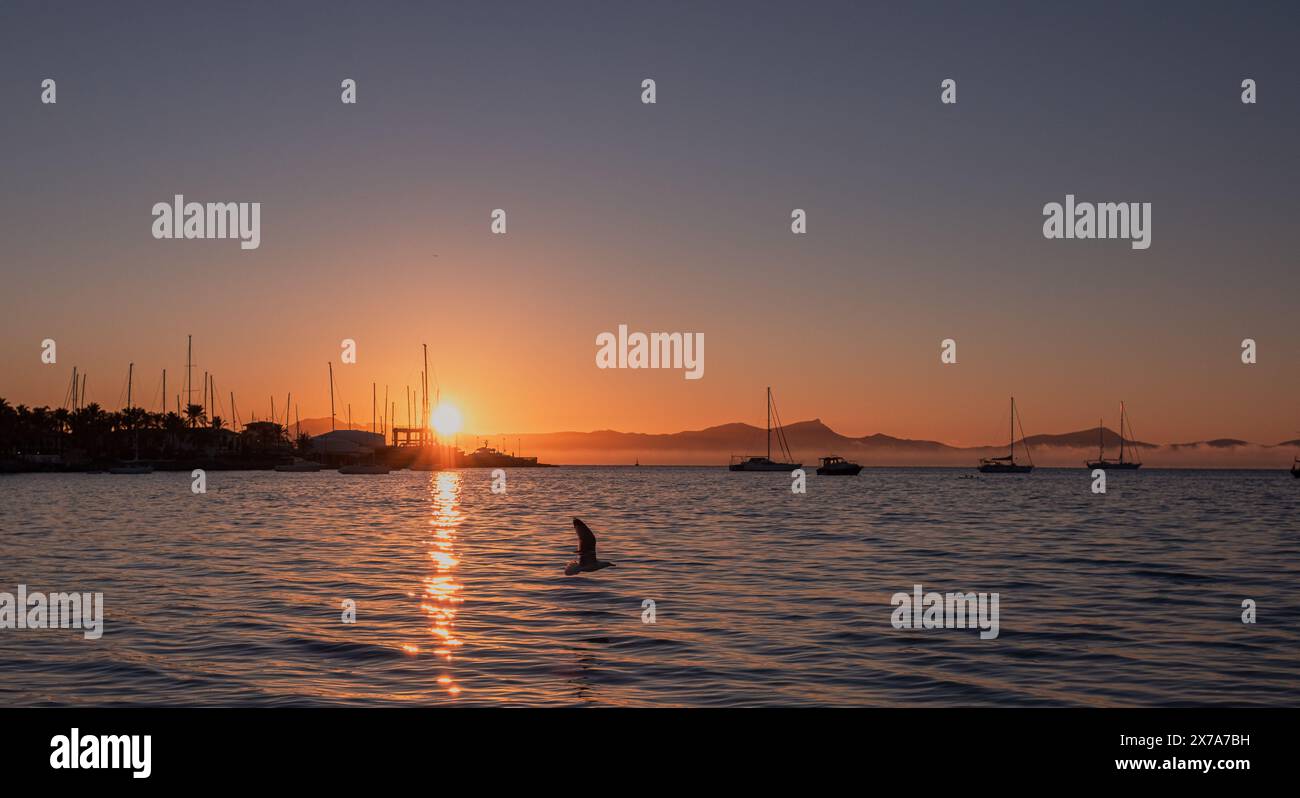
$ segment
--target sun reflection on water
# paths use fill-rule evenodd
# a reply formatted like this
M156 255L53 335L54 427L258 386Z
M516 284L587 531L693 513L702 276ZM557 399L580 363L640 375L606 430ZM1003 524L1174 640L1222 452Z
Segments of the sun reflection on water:
M432 502L432 514L429 522L432 533L429 556L434 569L432 574L424 578L424 591L421 608L431 621L430 631L435 647L432 653L442 661L448 671L439 675L437 681L452 697L462 692L450 670L454 652L462 643L455 633L455 621L457 606L464 600L459 596L462 586L456 579L455 570L459 563L456 553L456 530L462 520L458 502L462 479L458 472L439 472L430 486Z

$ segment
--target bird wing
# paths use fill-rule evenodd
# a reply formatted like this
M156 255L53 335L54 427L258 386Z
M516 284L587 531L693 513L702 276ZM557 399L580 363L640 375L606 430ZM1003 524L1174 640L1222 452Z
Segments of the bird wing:
M589 554L594 556L596 551L596 538L588 526L579 519L575 517L573 523L579 541L579 545L577 551L581 554Z

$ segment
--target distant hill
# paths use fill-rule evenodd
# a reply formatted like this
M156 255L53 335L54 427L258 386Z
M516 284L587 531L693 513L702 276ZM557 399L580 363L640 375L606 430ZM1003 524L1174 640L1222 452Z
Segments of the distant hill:
M1062 447L1079 448L1097 448L1099 444L1098 432L1096 428L1092 428L1064 434L1044 434L1028 436L1023 440L1032 446ZM1120 436L1107 428L1103 428L1102 437L1105 447L1108 451L1113 449L1117 451L1120 443ZM1156 444L1125 439L1125 447L1157 448Z
M733 455L765 454L767 445L765 429L739 422L680 432L653 434L604 430L590 432L502 433L480 436L498 447L503 438L508 449L520 448L520 454L540 456L543 461L564 464L621 464L722 465ZM901 438L879 433L858 437L844 436L825 425L819 418L787 425L784 430L796 460L813 467L821 456L837 454L867 465L922 466L973 466L980 457L1006 454L1006 443L969 447L953 446L933 440ZM1125 441L1126 447L1150 466L1278 468L1278 455L1257 444L1219 439L1201 444L1183 444L1181 449L1146 441ZM1081 467L1084 461L1097 455L1098 429L1092 428L1065 433L1032 435L1016 443L1018 458L1023 458L1023 447L1028 444L1033 461L1039 465ZM1101 429L1107 457L1118 457L1120 437L1114 430ZM462 444L474 436L461 436Z
M1252 445L1248 442L1241 439L1221 438L1217 439L1195 442L1169 444L1170 448L1175 449L1192 448L1197 447L1226 448Z
M666 434L627 433L605 430L588 433L572 432L501 436L511 441L519 439L527 446L548 451L570 449L588 451L706 453L710 463L730 455L766 454L766 429L742 423L732 423L698 430ZM834 453L844 456L892 459L910 462L945 460L967 462L992 453L1004 453L1006 444L969 447L956 447L936 441L901 438L878 433L860 437L845 436L832 430L819 419L786 425L785 435L797 457L811 463L819 456ZM1027 441L1033 448L1097 448L1098 432L1094 429L1056 435L1028 436ZM1103 432L1107 448L1118 450L1119 435L1106 428ZM1154 448L1156 444L1127 441L1125 445ZM1024 446L1025 441L1017 441L1017 448Z
M766 429L736 422L674 433L645 433L610 430L527 433L460 434L459 441L463 449L474 449L484 441L493 446L559 464L613 464L722 465L733 455L766 454ZM971 466L981 457L1006 454L1006 443L969 447L954 446L931 440L902 438L879 433L858 437L844 436L817 419L787 425L784 432L796 458L806 466L815 466L821 456L837 454L867 465L928 465ZM1269 446L1228 438L1165 445L1144 441L1125 441L1125 445L1150 466L1212 467L1217 466L1273 468L1281 461L1276 447L1300 446L1300 439ZM1081 466L1085 459L1097 456L1098 430L1093 428L1064 433L1031 435L1015 443L1019 459L1027 442L1034 463L1047 466ZM302 419L302 430L311 436L330 431L330 418ZM1118 457L1120 437L1114 430L1101 429L1107 457ZM334 427L345 430L346 422L336 418ZM368 424L354 423L353 429L369 430Z

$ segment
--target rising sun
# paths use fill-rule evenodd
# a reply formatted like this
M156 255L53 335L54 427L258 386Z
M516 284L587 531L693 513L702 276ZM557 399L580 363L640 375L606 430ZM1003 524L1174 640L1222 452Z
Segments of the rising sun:
M453 405L444 402L439 404L432 413L431 422L439 435L446 436L455 434L461 430L462 418L460 411Z

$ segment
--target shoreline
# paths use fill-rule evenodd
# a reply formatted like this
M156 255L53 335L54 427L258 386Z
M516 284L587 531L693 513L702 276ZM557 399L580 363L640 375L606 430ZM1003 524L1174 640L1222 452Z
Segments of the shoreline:
M726 470L726 465L688 464L586 464L582 463L548 464L503 466L481 465L460 465L449 468L438 468L431 471L485 470L499 468L510 469L661 469ZM1144 465L1139 473L1156 471L1284 473L1290 476L1289 468L1285 466L1272 467L1198 466L1162 466ZM178 466L151 463L156 473L182 473L196 469L225 472L274 472L274 465L263 467L234 466L225 464L197 463ZM101 467L55 468L11 468L0 466L0 475L37 474L70 475L81 474L105 474L115 463ZM977 470L977 465L864 465L862 471L881 470L940 470L964 472ZM1038 465L1034 471L1091 471L1087 466L1054 466ZM409 471L422 474L428 471L393 466L392 472ZM326 467L315 473L337 472L337 467ZM805 467L807 475L815 475L815 467ZM1032 474L1012 475L1032 480ZM975 475L984 478L995 475ZM786 472L769 472L784 475Z

